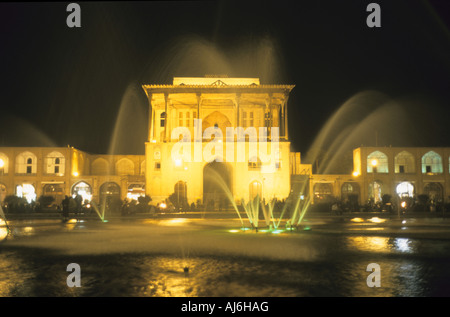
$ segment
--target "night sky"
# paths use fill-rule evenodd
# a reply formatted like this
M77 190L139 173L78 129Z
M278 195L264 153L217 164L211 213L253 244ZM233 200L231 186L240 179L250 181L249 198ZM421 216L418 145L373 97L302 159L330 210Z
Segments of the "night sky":
M173 76L203 76L207 74L226 74L230 77L260 77L263 84L296 84L289 98L289 129L293 151L305 152L314 147L326 149L353 148L361 145L400 146L450 146L450 8L448 1L281 1L117 2L77 2L81 7L81 28L69 28L66 24L68 2L50 2L0 3L1 61L0 146L72 146L93 153L109 153L113 148L115 153L143 154L146 136L148 104L141 84L171 84ZM366 6L374 2L381 5L381 28L368 28ZM331 126L322 143L313 141L330 121Z

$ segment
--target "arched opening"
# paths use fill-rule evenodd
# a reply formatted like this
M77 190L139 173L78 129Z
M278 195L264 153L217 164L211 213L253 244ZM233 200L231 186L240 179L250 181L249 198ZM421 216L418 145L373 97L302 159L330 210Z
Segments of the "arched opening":
M229 203L229 197L233 197L231 167L226 163L215 160L205 165L203 172L203 204L212 209L218 209L227 207Z
M35 187L31 184L23 183L25 184L17 185L16 188L16 196L26 199L28 203L32 203L31 202L36 200L36 196Z
M178 210L180 210L187 207L188 203L187 198L187 186L186 182L182 181L179 181L175 184L174 189L174 193L171 199L172 202L177 209Z
M32 153L27 151L20 154L16 157L16 173L21 174L35 174L37 171L37 159L36 155Z
M370 173L388 173L388 159L386 155L382 152L378 151L373 152L367 156L367 172Z
M59 176L63 176L64 175L65 165L65 158L60 152L54 151L50 153L45 157L45 166L44 166L46 174L54 174Z
M202 120L202 136L206 128L213 127L220 129L222 133L223 137L226 133L226 129L227 127L231 127L231 123L226 115L218 111L214 111L207 116Z
M373 181L373 182L369 184L369 198L373 200L374 203L378 203L382 201L382 186L381 182L377 181Z
M83 181L80 181L73 185L72 188L71 194L74 196L79 195L81 196L84 202L87 201L91 201L92 197L92 190L91 186L87 183Z
M414 186L409 182L401 182L403 183L399 183L396 188L396 193L398 194L400 198L410 198L414 196Z
M314 203L328 203L332 202L333 198L333 187L331 183L316 183L313 188L314 192Z
M414 157L411 153L406 151L402 151L396 155L394 160L395 162L395 173L413 173L415 172L415 168Z
M422 160L422 173L442 173L443 171L442 159L440 155L434 151L430 151L423 155Z
M60 184L46 184L43 188L43 195L46 196L53 197L54 201L55 204L59 205L61 204L63 199L64 199L64 187Z
M443 198L443 188L441 184L440 183L432 182L431 183L427 183L424 187L424 194L426 194L430 200L432 200L436 202L441 202Z
M120 206L121 197L120 196L120 186L114 182L109 182L102 184L100 187L100 203L101 205L105 204L106 209L110 209L115 206L118 205Z
M108 175L110 170L109 162L105 159L101 158L97 158L92 162L92 166L91 169L92 175Z
M257 197L262 198L262 186L260 182L258 181L252 181L249 185L249 198L251 202L255 197Z
M116 175L134 175L134 164L132 160L125 158L123 158L116 162Z
M359 202L360 190L358 183L352 182L347 182L342 185L341 190L341 200L344 202L350 202L356 204L360 203Z

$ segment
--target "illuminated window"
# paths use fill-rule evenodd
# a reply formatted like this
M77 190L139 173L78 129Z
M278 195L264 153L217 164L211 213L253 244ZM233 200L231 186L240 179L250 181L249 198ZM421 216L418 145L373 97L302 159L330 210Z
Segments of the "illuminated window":
M367 156L367 172L370 173L388 173L388 160L387 156L383 153L379 151L375 151L373 152Z
M437 153L433 151L428 151L422 158L422 173L442 173L443 171L442 159L440 155Z
M92 198L92 190L91 186L87 183L83 181L76 183L72 188L72 195L74 196L78 194L82 197L83 201L90 201Z
M25 198L29 204L30 203L36 200L36 195L34 186L30 184L24 184L20 185L17 185L16 188L16 194L18 197Z
M63 155L59 152L55 151L50 153L45 157L44 163L45 162L44 168L46 173L49 174L58 174L58 176L62 176L64 175L65 163L65 159Z
M396 190L397 193L401 198L406 197L413 197L414 193L414 186L409 182L402 182L397 185Z
M21 174L35 174L37 169L37 160L36 156L32 153L27 151L28 152L23 152L19 154L16 158L16 173Z

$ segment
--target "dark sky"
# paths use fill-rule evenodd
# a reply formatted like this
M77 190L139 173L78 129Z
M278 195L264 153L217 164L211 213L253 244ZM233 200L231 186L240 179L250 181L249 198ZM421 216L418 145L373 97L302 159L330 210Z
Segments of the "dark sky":
M231 76L259 77L264 84L295 84L289 102L289 127L293 150L305 152L312 147L332 149L357 147L361 145L424 146L450 146L450 7L447 1L395 1L332 0L328 1L291 1L107 2L77 2L81 7L81 28L69 28L66 24L68 2L50 2L0 3L1 66L0 146L73 146L92 153L107 153L113 148L117 153L144 154L148 106L141 84L170 84L173 76L202 76L206 74L227 74ZM371 1L381 5L381 28L369 28L366 24L366 7ZM326 129L324 139L313 142Z

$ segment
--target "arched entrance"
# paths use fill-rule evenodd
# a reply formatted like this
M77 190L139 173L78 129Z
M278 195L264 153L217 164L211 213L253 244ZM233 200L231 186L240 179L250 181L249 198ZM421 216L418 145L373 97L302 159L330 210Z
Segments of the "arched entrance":
M429 199L434 200L432 201L438 202L442 201L443 195L443 188L441 184L436 182L430 182L432 183L427 183L424 187L424 194L428 195Z
M399 183L396 188L396 192L399 196L400 198L404 198L408 197L412 198L414 195L414 186L409 182L401 182L403 183Z
M178 210L180 210L187 207L187 187L186 182L182 181L178 181L175 185L174 187L174 191L173 200L172 202Z
M115 202L120 201L120 186L117 184L113 182L109 182L102 184L100 187L100 204L107 203L105 204L106 208L107 208L111 207L111 203Z
M252 181L249 186L249 197L251 202L255 197L259 196L259 198L262 198L262 186L260 182L258 181Z
M328 203L332 201L333 199L333 185L330 183L316 183L314 186L314 203Z
M60 184L46 184L43 188L43 195L53 197L54 199L55 204L59 205L61 204L63 199L64 199L64 189L62 185Z
M80 181L73 185L72 190L72 195L76 195L78 194L82 197L83 201L91 201L92 197L92 190L91 186L87 183L83 181Z
M205 165L203 172L203 204L207 206L210 209L219 209L227 207L230 202L228 197L233 197L231 168L228 164L215 160Z

